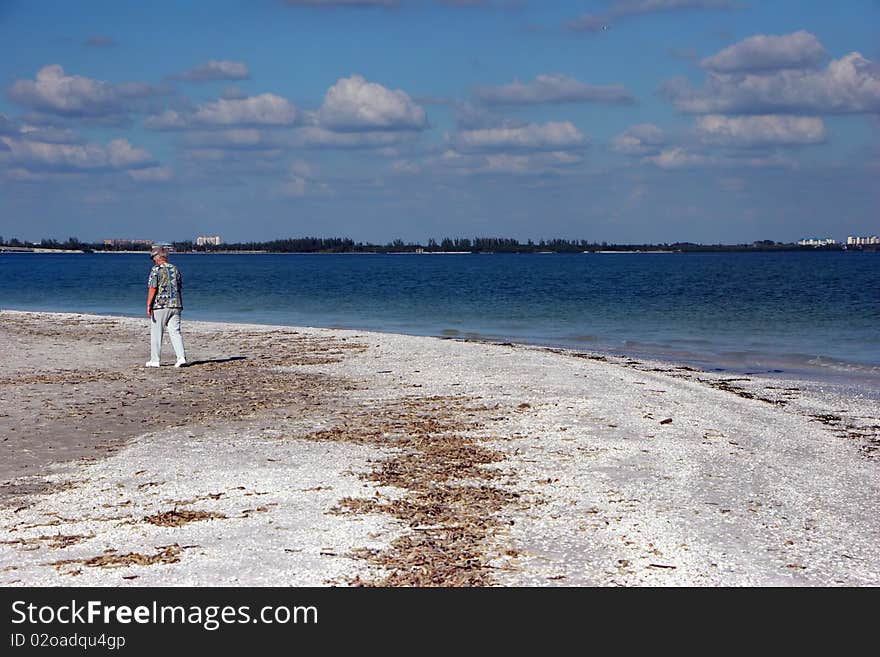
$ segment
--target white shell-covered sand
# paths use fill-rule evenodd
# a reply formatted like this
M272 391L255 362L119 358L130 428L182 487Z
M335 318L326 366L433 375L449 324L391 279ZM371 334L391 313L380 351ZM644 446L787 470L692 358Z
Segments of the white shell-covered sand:
M346 422L350 436L389 406L417 399L452 405L457 398L479 405L470 424L456 431L501 455L482 467L492 472L492 485L517 497L486 513L479 568L487 583L506 586L691 585L880 585L880 462L875 451L880 424L877 399L804 382L748 376L740 380L661 363L540 348L325 329L231 325L183 321L190 359L209 364L145 374L146 320L3 311L0 326L15 326L18 344L5 347L0 364L3 400L41 398L61 428L65 413L105 414L108 441L125 416L124 440L108 449L82 441L61 460L27 442L25 416L2 410L3 458L28 470L5 466L7 496L0 510L0 585L296 585L340 585L381 580L393 570L420 567L362 556L381 554L404 535L433 530L387 513L341 513L340 500L355 497L384 502L411 499L413 491L365 475L400 451L392 434L373 428L372 441L314 440L316 433ZM200 409L193 419L164 424L161 405L140 409L132 390L154 381L172 391L183 382L211 387L235 366L236 382L259 373L262 389L223 388L253 398L231 417ZM303 351L320 344L346 345L331 359L272 361L273 341L295 339ZM84 412L74 403L87 387L111 376L118 386ZM70 345L77 320L100 322L102 338ZM309 377L316 382L296 389L296 395L261 405L259 396ZM145 519L186 511L197 513L178 526L157 525ZM92 378L72 388L63 377L86 370ZM263 362L247 349L267 349ZM141 427L130 414L136 412L149 419ZM62 431L35 423L33 431Z

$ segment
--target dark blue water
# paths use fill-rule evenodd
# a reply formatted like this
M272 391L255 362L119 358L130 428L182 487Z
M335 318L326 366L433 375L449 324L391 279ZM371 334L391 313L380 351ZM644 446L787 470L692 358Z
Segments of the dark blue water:
M227 321L353 328L426 335L458 336L555 345L661 358L738 371L806 370L848 372L858 376L880 377L880 253L829 253L596 254L529 255L174 255L185 279L185 318ZM150 262L146 254L1 254L0 263L0 308L142 315Z

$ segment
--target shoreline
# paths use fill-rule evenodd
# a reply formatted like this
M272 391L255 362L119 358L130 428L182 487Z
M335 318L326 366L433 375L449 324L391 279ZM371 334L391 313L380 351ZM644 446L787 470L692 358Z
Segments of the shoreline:
M558 349L581 353L599 354L617 358L637 358L672 367L686 366L726 376L760 376L773 379L796 380L808 385L829 386L846 391L851 394L860 394L880 402L880 364L846 361L830 357L799 354L779 355L752 353L748 362L743 362L743 356L724 352L713 354L688 352L672 345L653 345L629 339L626 345L607 345L598 340L577 344L577 339L530 339L519 336L495 335L438 327L432 331L407 332L398 330L342 324L322 326L315 325L281 324L271 321L239 321L235 319L213 318L197 311L195 318L189 310L183 320L187 322L222 323L239 326L280 327L291 329L339 330L376 333L384 335L402 335L467 342L504 345L511 344L528 348ZM140 318L140 312L98 312L88 311L83 314L105 317ZM10 312L61 314L81 314L74 311L7 308Z
M184 321L184 335L193 367L146 372L139 353L148 351L145 319L95 315L1 311L0 324L10 348L0 364L0 391L11 403L0 419L4 448L25 476L5 472L0 520L9 539L0 543L0 585L312 585L374 583L397 585L874 585L880 583L878 532L880 414L873 401L770 377L733 377L657 361L550 348L332 329Z

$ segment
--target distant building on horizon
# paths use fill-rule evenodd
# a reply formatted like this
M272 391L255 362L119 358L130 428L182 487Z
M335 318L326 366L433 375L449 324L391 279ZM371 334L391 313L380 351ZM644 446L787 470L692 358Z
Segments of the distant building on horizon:
M848 236L846 243L849 246L876 245L880 244L880 237L875 235L873 236L867 236L863 237L857 236Z
M831 238L826 238L822 239L816 238L806 238L799 241L798 244L802 246L821 246L836 245L837 241Z
M222 242L221 238L218 234L213 236L198 236L196 239L196 246L219 246Z
M152 246L152 240L136 239L103 239L103 246L120 247L143 246Z

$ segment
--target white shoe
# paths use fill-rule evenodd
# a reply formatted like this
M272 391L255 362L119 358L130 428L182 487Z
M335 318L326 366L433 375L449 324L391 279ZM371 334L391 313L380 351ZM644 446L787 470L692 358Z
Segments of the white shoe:
M174 366L175 367L182 367L187 366L188 362L184 359L178 359Z
M160 363L156 361L148 361L145 363L145 367L156 367L156 368L160 367Z

